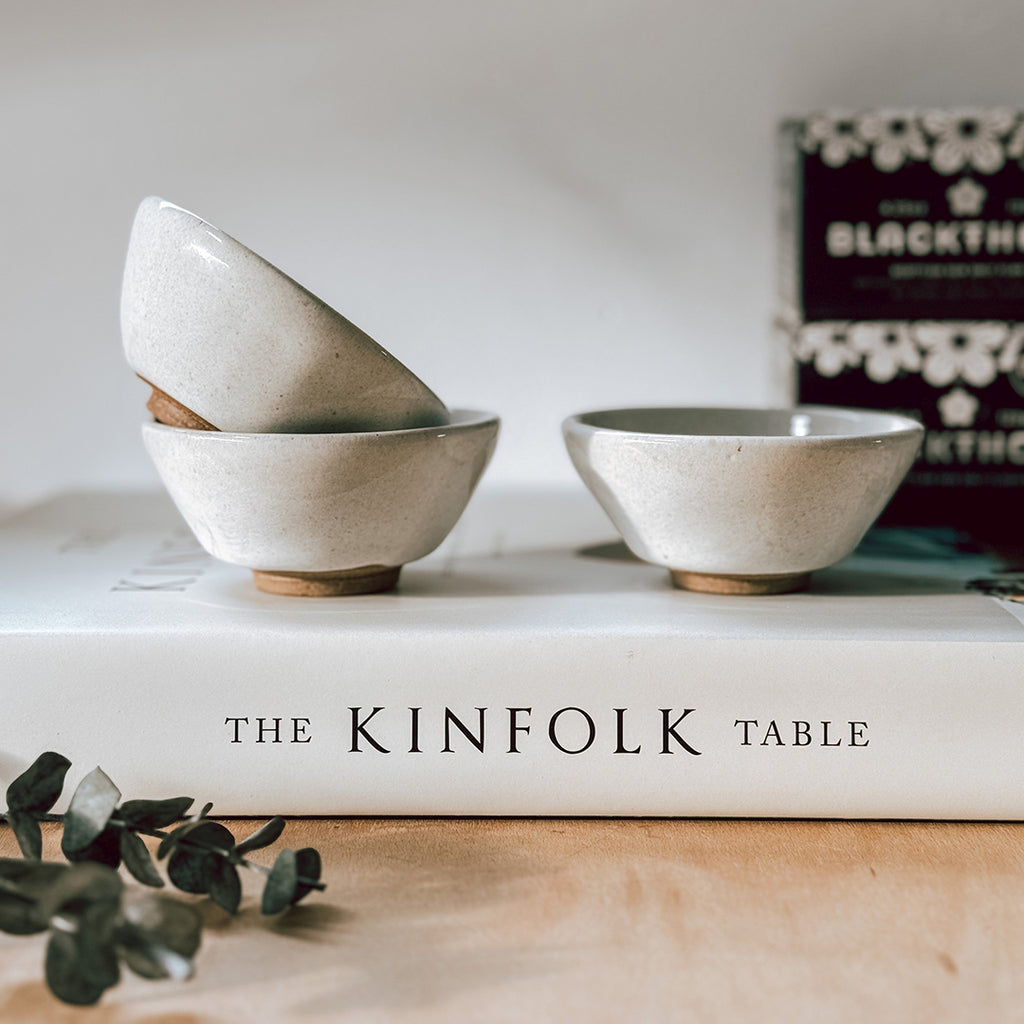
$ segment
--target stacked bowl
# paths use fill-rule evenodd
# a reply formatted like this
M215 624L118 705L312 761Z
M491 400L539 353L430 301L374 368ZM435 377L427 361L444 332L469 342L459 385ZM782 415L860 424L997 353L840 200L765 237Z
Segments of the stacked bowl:
M122 337L128 364L152 390L147 406L155 420L143 425L143 441L169 493L202 546L217 558L252 569L259 589L288 595L329 596L387 591L396 586L402 566L434 550L459 519L494 451L500 421L494 414L450 409L415 375L365 333L282 272L224 232L176 205L150 196L138 208L129 243L121 299Z

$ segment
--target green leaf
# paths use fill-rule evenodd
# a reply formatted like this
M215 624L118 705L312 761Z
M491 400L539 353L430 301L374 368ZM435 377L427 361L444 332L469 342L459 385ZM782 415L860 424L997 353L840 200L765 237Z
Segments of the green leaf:
M55 996L67 1004L88 1006L96 1004L108 987L105 977L95 978L90 973L90 962L81 960L79 943L76 935L56 931L51 936L47 946L45 962L45 975L48 986Z
M66 757L54 752L45 752L39 756L33 764L10 784L6 793L7 806L11 810L32 811L38 813L44 813L49 811L61 794L66 773L72 763Z
M35 817L30 812L12 808L7 811L7 820L13 832L24 857L33 860L41 860L42 854L42 834L40 826Z
M279 838L285 827L285 818L276 815L267 822L255 832L237 844L235 848L237 854L242 855L248 852L269 846Z
M28 897L0 891L0 930L9 934L24 935L45 931L49 923L39 914L35 900Z
M165 859L176 847L180 836L188 830L195 826L196 822L192 821L181 826L167 834L160 842L158 846L156 856L158 860Z
M139 898L126 901L124 908L124 919L116 934L116 943L126 965L139 976L153 979L170 977L176 980L187 980L193 973L192 958L199 947L202 928L202 916L197 908L171 897L147 893Z
M262 914L275 914L297 903L315 888L323 888L319 884L322 867L319 853L313 848L303 848L298 851L284 850L278 855L265 885L261 906Z
M20 892L36 899L41 892L49 888L55 880L70 870L68 866L62 863L25 860L18 858L0 858L0 890Z
M79 1005L90 1005L96 1002L105 990L118 982L119 970L114 944L115 923L120 910L123 883L115 870L92 863L70 866L38 900L39 911L49 919L51 933L46 956L46 979L52 991L63 1001Z
M220 858L216 854L206 851L190 849L178 846L167 861L167 874L172 884L183 891L195 894L208 894Z
M77 904L63 911L59 918L51 922L51 936L46 955L46 979L52 991L63 1001L77 1005L93 1005L105 990L117 984L120 974L114 941L114 919L119 907L118 903L111 905L105 898Z
M66 855L82 850L99 837L106 827L121 795L119 790L98 766L85 777L76 789L64 818L62 849Z
M168 877L175 886L184 891L199 894L209 893L214 880L218 875L221 861L232 856L234 839L230 831L223 825L205 818L196 818L172 833L174 842L167 866ZM165 843L161 843L160 849L165 849Z
M291 905L298 885L298 869L295 850L285 849L279 853L268 877L264 889L261 902L261 912L266 915L276 914Z
M187 825L179 836L179 842L188 845L219 850L225 853L230 853L235 847L233 834L224 826L217 822L204 818Z
M118 810L118 817L130 828L141 831L151 831L163 829L184 817L194 801L192 797L178 797L161 800L130 800L122 804Z
M142 884L157 888L164 887L164 882L153 863L148 849L142 839L135 833L126 829L121 832L119 846L120 854L127 869Z
M173 831L161 841L157 853L158 860L165 857L180 844L185 843L206 848L216 848L228 852L234 849L234 838L229 830L220 824L201 817L196 817Z
M121 849L120 838L122 830L112 826L108 826L89 844L85 848L75 851L63 851L68 860L75 862L93 861L113 868L117 868L121 861Z
M303 848L296 852L296 862L299 878L295 893L291 902L294 905L316 888L323 888L319 885L322 868L321 856L315 848Z
M242 894L241 884L238 872L234 865L224 858L217 858L215 867L210 878L209 893L210 898L219 906L230 914L237 913L241 900Z
M89 905L103 908L111 919L120 905L123 883L117 871L104 865L92 863L70 865L55 876L50 885L40 889L37 897L40 913L48 919L52 919L67 910Z
M0 858L0 929L14 934L27 934L46 929L50 916L39 907L39 900L71 869L66 865L59 863Z

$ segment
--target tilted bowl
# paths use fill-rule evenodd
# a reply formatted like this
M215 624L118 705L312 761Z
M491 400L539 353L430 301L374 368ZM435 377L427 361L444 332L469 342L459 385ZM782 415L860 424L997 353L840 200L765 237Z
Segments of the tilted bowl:
M913 462L923 436L923 426L908 417L873 411L808 406L789 409L691 408L616 409L582 413L564 420L563 435L573 465L637 557L670 569L674 583L683 588L724 593L777 593L803 588L812 571L830 565L851 552L886 505Z
M132 227L122 285L121 324L124 350L130 367L155 390L149 406L158 419L175 424L238 432L362 431L439 425L448 422L445 405L423 382L358 327L257 254L196 215L155 196L141 202Z
M447 426L376 432L247 434L185 429L154 423L143 424L143 441L171 497L203 547L216 558L254 570L257 587L270 592L314 596L378 592L395 587L402 565L427 555L439 545L458 520L493 453L500 423L496 415L455 409Z

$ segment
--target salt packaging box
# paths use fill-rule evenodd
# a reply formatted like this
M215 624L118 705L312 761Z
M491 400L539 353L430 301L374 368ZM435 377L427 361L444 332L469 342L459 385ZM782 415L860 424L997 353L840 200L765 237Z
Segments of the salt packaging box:
M959 526L981 536L1024 535L1024 113L1003 109L820 113L782 125L782 306L779 319L794 358L798 402L893 409L919 418L928 429L920 457L883 518L892 523Z

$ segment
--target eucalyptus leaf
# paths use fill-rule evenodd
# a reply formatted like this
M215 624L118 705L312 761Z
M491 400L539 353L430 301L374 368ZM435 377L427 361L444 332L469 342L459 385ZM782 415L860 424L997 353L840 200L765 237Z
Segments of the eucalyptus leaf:
M153 862L148 849L142 839L135 833L126 829L121 832L119 843L120 854L125 866L134 878L143 884L156 888L164 887L164 882Z
M63 1002L75 1005L87 1006L96 1004L108 987L103 978L95 978L89 973L91 965L82 962L79 953L79 944L75 935L62 932L51 933L47 947L45 962L45 977L50 990Z
M298 885L299 874L295 850L283 849L278 855L265 884L261 902L261 912L266 915L279 913L292 904Z
M64 1001L78 1005L90 1005L96 1002L105 990L117 984L120 973L114 942L114 921L120 904L110 905L105 899L77 904L52 921L46 959L46 979L54 993Z
M140 833L161 837L156 857L167 858L167 875L177 887L189 893L206 894L227 912L237 913L243 894L237 865L246 863L243 854L272 845L284 831L285 819L276 815L237 845L229 828L207 817L213 806L209 802L165 836L162 831L181 821L195 802L189 797L128 801L119 807L120 791L98 766L80 782L64 815L48 814L62 790L70 762L60 754L47 751L8 787L6 817L25 859L0 858L0 931L20 935L50 930L46 954L46 980L54 994L69 1004L92 1005L120 979L120 961L141 977L187 979L193 975L193 957L200 944L203 917L192 904L131 886L127 892L117 868L122 862L136 880L154 888L165 884ZM305 897L313 888L320 888L321 861L316 849L282 850L269 874L262 901L263 913L277 913ZM41 816L65 822L61 849L71 864L42 862Z
M190 821L167 834L160 842L158 846L156 856L158 860L163 859L169 855L176 847L180 837L184 833L195 826L196 821Z
M105 829L116 807L121 795L119 790L104 772L98 766L84 778L76 789L64 818L62 849L66 855L82 850L95 840Z
M194 963L191 959L151 940L134 927L126 926L118 932L118 951L126 966L139 976L151 980L158 980L168 978L178 981L190 980L194 973Z
M0 930L9 934L24 935L45 931L48 926L47 920L40 915L35 900L28 897L6 892L0 892Z
M299 878L295 893L291 901L293 905L297 903L316 888L322 888L319 884L322 868L322 864L320 855L316 848L301 848L296 854L296 862Z
M172 884L183 891L195 894L208 894L220 858L212 852L185 848L178 846L167 861L167 874Z
M215 867L211 876L209 890L209 896L215 903L230 914L237 913L241 900L242 894L241 883L238 872L234 865L224 858L217 858Z
M75 851L63 851L68 860L74 862L94 862L115 868L119 866L121 861L121 829L109 825L90 843L82 849Z
M37 813L44 813L50 810L62 792L65 777L71 763L66 757L52 751L41 754L32 765L9 785L6 794L7 805L9 810L33 811Z
M234 849L234 838L229 830L221 824L197 816L171 833L161 841L156 854L159 860L182 844L208 849L216 849L228 853Z
M132 800L124 802L118 809L118 817L130 828L142 831L151 831L163 829L184 817L194 801L192 797L177 797L161 800Z
M34 899L43 891L53 884L56 880L70 870L69 866L63 863L25 860L18 858L0 858L0 890L22 893Z
M171 978L175 980L186 980L193 975L194 968L192 959L199 947L202 930L202 916L197 908L166 895L147 893L140 897L126 901L123 910L123 920L116 933L117 948L126 965L137 974L146 978Z
M199 908L166 894L157 894L146 892L124 901L123 909L123 925L134 929L151 943L165 947L184 957L192 957L199 948L202 932L203 918Z
M187 827L187 831L178 840L187 845L219 850L224 853L229 853L234 849L235 843L232 833L223 825L217 822L204 818Z
M49 920L61 915L67 908L77 908L87 905L101 907L112 918L119 908L123 884L120 875L112 868L94 863L83 863L69 866L56 876L51 884L40 891L37 897L40 913Z
M274 816L256 831L237 844L235 848L237 854L241 855L270 845L280 837L285 827L285 819L280 816Z
M32 860L41 860L42 854L42 832L38 822L31 812L18 809L10 808L7 813L7 821L13 832L23 856Z

